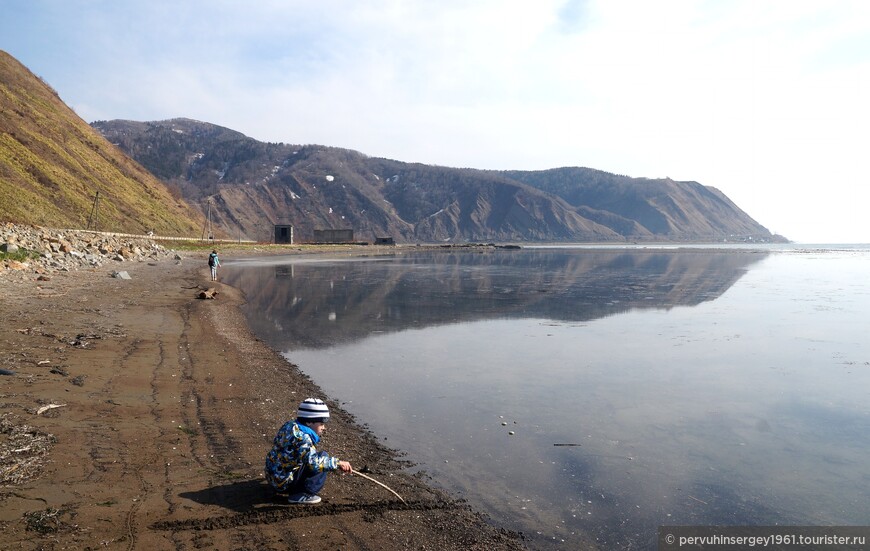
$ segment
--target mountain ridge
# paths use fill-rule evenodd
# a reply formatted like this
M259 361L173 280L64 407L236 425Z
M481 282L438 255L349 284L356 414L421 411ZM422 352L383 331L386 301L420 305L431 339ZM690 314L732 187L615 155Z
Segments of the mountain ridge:
M213 220L229 234L268 241L273 223L292 223L299 240L311 240L315 229L348 228L364 241L386 236L407 242L467 242L471 241L548 242L581 241L786 241L757 223L718 190L698 183L625 177L583 167L567 167L537 171L504 171L444 167L368 156L357 151L326 146L260 142L234 130L190 119L180 118L161 121L95 121L91 126L202 210L210 209Z
M782 241L742 211L720 191L694 182L632 178L578 166L535 171L502 171L436 166L368 156L352 150L326 146L260 142L239 132L210 123L181 118L149 122L117 120L85 123L63 102L55 91L11 56L0 51L0 214L6 221L60 227L101 229L121 232L195 236L208 225L210 234L271 242L274 224L292 224L297 241L314 241L317 229L351 229L357 242L389 237L398 242L517 242Z

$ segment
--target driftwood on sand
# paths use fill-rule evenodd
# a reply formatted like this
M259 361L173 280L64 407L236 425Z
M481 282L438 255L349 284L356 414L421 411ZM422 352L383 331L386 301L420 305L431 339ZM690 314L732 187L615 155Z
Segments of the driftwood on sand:
M219 292L214 288L207 288L209 289L201 290L198 294L198 299L215 299Z

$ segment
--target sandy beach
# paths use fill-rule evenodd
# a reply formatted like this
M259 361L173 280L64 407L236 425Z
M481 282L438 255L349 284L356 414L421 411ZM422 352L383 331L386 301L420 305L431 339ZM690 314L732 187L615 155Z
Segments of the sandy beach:
M123 264L131 279L112 278L108 267L38 276L0 277L0 369L0 549L521 549L523 536L495 528L460 500L439 491L424 477L407 474L400 454L385 447L331 397L325 396L299 369L251 335L237 306L245 300L234 288L210 282L204 260L185 252L183 258ZM334 415L321 447L397 491L406 503L372 482L354 475L331 475L317 506L292 506L270 492L262 474L264 457L279 426L294 415L298 401L310 396L325 398ZM218 292L216 300L198 300L198 292L213 285Z

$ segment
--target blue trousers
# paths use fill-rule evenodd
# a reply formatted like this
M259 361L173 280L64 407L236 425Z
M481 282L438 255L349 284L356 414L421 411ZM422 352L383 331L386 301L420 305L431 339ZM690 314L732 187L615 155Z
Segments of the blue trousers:
M324 471L319 473L313 473L303 468L299 473L299 475L287 489L287 493L291 494L303 492L312 495L318 494L325 484L328 472ZM329 455L325 452L317 452L321 455Z

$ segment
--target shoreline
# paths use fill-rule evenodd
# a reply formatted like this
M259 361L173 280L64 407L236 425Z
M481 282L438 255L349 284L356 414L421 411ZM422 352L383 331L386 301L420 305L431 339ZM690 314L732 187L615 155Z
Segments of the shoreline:
M2 369L13 374L0 376L0 417L3 421L0 460L0 543L5 548L35 549L46 548L189 549L212 548L304 549L312 546L347 549L420 548L455 549L523 549L523 536L494 527L466 504L427 484L422 476L406 474L400 451L389 449L292 364L251 334L239 307L245 300L237 289L208 281L207 268L199 253L180 253L181 259L123 264L131 280L114 279L107 268L55 274L39 282L34 275L13 280L0 278ZM403 504L385 490L359 477L331 475L322 494L325 503L311 507L291 506L273 496L262 476L262 464L277 428L294 414L297 403L310 395L327 400L334 417L321 447L395 489L408 503ZM199 289L214 286L219 293L216 300L197 300ZM239 256L271 255L250 251Z

